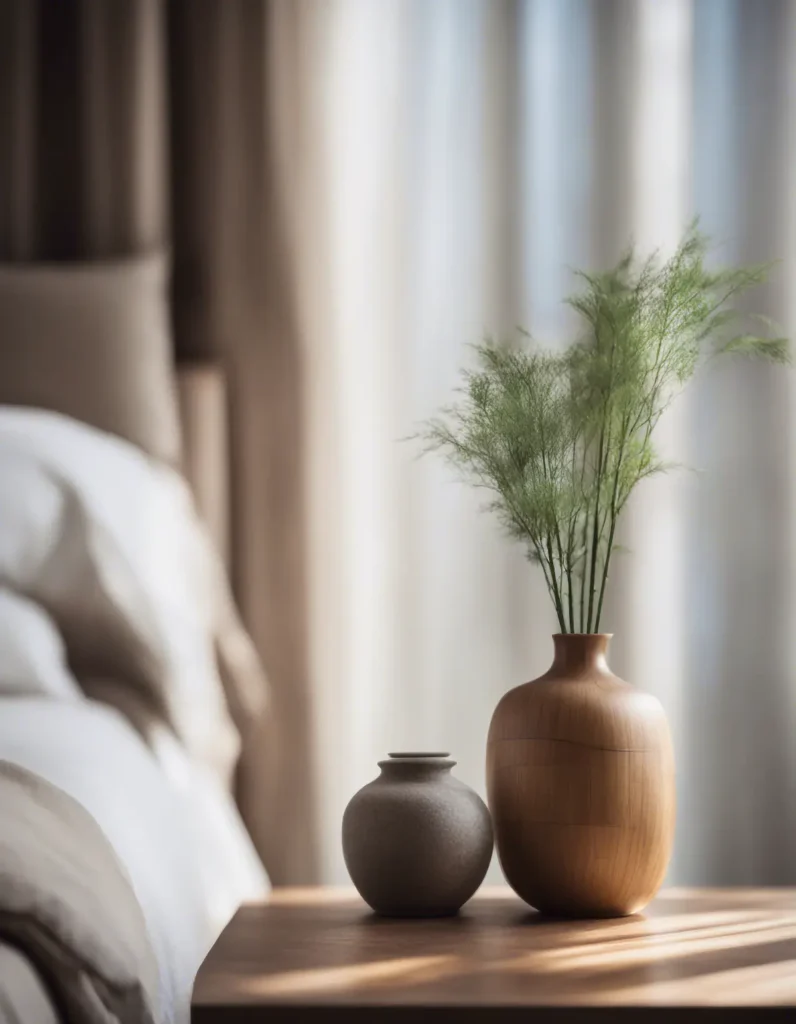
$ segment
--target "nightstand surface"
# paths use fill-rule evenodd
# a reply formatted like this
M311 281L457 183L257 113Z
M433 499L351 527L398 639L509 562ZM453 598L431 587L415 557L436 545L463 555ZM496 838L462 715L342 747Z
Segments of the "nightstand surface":
M796 889L664 890L643 915L617 920L574 922L544 920L506 889L484 889L454 918L430 920L387 920L372 915L353 890L315 889L277 889L267 903L241 907L198 971L191 1016L195 1024L262 1021L277 1024L346 1021L398 1022L553 1021L728 1019L795 1019L796 977Z

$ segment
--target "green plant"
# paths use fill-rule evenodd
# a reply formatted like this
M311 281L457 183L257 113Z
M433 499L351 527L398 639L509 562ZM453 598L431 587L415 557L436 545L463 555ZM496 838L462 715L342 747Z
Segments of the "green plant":
M494 492L490 506L511 535L526 544L529 557L541 566L562 632L599 632L618 520L635 486L646 477L668 468L658 459L652 441L653 430L670 401L710 356L739 352L783 363L788 361L788 340L771 333L772 323L760 317L769 334L738 330L739 315L729 302L767 276L767 266L712 271L705 266L707 239L692 225L672 258L662 263L656 255L639 263L631 249L610 272L578 275L584 289L566 300L584 322L584 335L561 353L542 351L530 344L509 346L487 342L477 347L478 368L465 373L460 400L426 425L423 435L429 450L440 450L468 479Z

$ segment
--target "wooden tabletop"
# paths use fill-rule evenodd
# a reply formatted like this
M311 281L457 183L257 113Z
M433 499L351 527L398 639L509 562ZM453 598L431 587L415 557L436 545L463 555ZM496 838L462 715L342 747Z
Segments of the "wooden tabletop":
M665 890L642 915L616 920L573 922L543 920L506 889L485 889L454 918L430 920L389 920L375 917L352 891L321 889L278 889L266 904L241 907L204 962L195 984L192 1013L194 1024L259 1021L280 1024L344 1021L401 1022L452 1022L653 1020L796 1020L796 895L796 889Z

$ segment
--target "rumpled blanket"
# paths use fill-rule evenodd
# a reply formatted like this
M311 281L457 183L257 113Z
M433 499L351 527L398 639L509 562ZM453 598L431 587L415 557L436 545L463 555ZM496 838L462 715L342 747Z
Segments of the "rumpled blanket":
M157 1016L159 976L142 911L114 850L91 815L74 799L37 775L7 761L0 761L0 938L20 948L38 968L66 1019L81 1024L159 1024Z

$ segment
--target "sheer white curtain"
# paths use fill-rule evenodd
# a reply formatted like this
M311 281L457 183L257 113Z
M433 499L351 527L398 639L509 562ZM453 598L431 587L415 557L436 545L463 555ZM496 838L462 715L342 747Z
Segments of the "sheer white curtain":
M783 259L773 282L756 303L795 331L796 313L790 285L796 270L796 5L782 0L379 0L303 2L296 44L305 73L288 182L296 215L294 255L301 287L308 395L311 606L315 743L324 880L345 879L338 830L344 805L389 749L452 750L462 779L483 791L484 745L491 712L502 691L539 673L549 664L555 623L541 578L480 510L484 497L460 485L438 460L417 458L418 444L404 439L449 398L474 341L524 325L547 345L566 342L574 325L559 303L574 285L568 268L606 265L633 237L642 248L670 250L695 212L730 260ZM679 753L680 819L671 879L688 883L796 882L796 599L794 591L793 384L790 374L755 365L732 365L712 374L672 408L659 437L666 454L705 473L680 472L646 484L629 515L624 540L633 550L615 573L606 627L615 633L613 665L627 679L658 694L668 709Z

